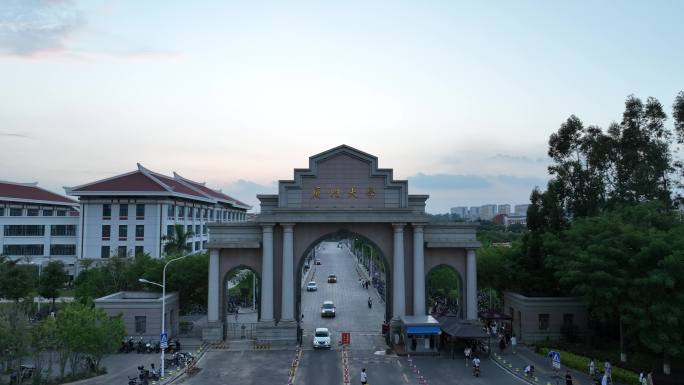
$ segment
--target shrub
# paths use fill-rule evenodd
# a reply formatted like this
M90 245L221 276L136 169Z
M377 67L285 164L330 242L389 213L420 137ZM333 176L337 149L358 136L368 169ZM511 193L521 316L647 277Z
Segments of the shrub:
M586 357L540 345L535 345L535 352L544 356L548 356L549 351L554 350L561 354L561 363L567 367L586 373L589 365L590 359ZM628 370L613 366L612 371L612 377L614 382L630 385L638 385L638 374ZM596 362L597 368L600 366L600 363Z

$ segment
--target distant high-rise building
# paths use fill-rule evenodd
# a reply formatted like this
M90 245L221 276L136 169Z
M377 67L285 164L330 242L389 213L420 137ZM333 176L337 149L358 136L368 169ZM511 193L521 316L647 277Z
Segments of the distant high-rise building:
M488 204L480 207L479 213L480 215L480 219L489 221L493 220L493 219L497 213L497 205L493 204Z
M518 204L514 206L515 214L525 215L530 205L528 204Z
M453 216L459 219L467 219L468 212L468 208L466 207L452 207L450 211L452 215Z
M480 219L480 208L474 206L469 208L467 219L471 221L476 221Z
M508 204L500 204L502 205L498 205L498 209L497 213L500 214L505 214L507 215L511 213L511 206Z

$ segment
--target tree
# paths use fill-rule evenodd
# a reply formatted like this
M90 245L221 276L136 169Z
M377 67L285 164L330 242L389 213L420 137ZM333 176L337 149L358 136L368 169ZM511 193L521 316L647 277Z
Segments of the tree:
M31 292L33 281L29 273L17 265L18 261L10 259L0 255L0 298L4 298L13 300L18 303L20 299L28 297Z
M188 244L188 239L195 234L191 231L186 231L184 226L180 224L175 224L173 227L173 232L171 235L167 235L162 238L168 243L164 246L164 250L167 255L174 255L179 254L183 255L190 251Z
M593 318L604 323L617 322L620 327L620 338L623 356L626 361L626 336L632 337L639 344L653 353L660 354L666 359L671 356L681 356L684 352L681 347L684 341L684 268L684 222L659 202L650 202L637 205L616 208L599 217L576 219L571 228L560 234L547 234L545 241L548 252L547 263L556 266L558 281L573 294L583 296Z
M68 281L68 275L65 270L63 262L59 261L50 261L47 266L43 269L38 286L38 294L42 297L52 299L52 308L54 311L55 305L55 299L60 295L60 291Z
M16 302L4 307L0 313L0 350L0 354L5 362L7 367L18 372L21 360L29 355L30 351L30 331L25 310Z
M74 302L65 307L60 313L56 325L56 333L59 343L62 360L61 372L64 373L64 363L68 360L70 364L72 373L76 373L79 363L88 355L91 359L97 372L102 358L105 354L116 351L125 333L124 325L120 317L110 318L104 311L80 303Z
M31 329L31 348L33 359L36 369L33 379L33 383L42 383L43 365L47 354L48 366L45 371L51 374L53 362L53 351L57 349L58 345L56 330L56 321L54 317L47 317L41 321Z

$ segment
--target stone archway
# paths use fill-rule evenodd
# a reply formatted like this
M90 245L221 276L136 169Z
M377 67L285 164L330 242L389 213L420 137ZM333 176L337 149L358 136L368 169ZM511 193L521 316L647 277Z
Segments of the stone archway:
M426 298L426 304L430 312L434 304L430 302L430 297L431 291L429 288L431 275L439 269L444 268L451 272L455 277L454 283L458 292L457 300L458 306L455 310L452 303L444 303L437 307L442 307L447 306L447 308L437 309L437 311L446 310L453 314L455 312L458 316L463 317L463 306L465 298L465 292L463 283L464 279L457 269L457 268L449 264L441 263L430 268L426 274L426 286L425 290Z
M239 265L232 268L224 275L222 280L221 311L224 321L224 329L223 333L224 339L232 339L253 338L255 331L256 325L260 317L260 302L261 280L258 272L252 267L245 265ZM249 292L248 296L254 296L253 300L254 309L252 310L247 306L239 301L242 293L238 294L238 303L233 302L231 297L228 294L231 289L231 280L235 278L237 273L247 271L253 274L254 284L247 288Z
M251 221L239 223L210 224L210 248L208 315L209 325L203 334L205 341L219 339L223 317L218 310L221 299L219 283L226 271L242 263L257 271L261 277L260 325L265 339L294 339L296 327L296 282L305 252L322 237L344 230L363 236L373 243L383 255L392 284L387 293L392 323L397 324L402 317L409 315L425 316L425 272L441 263L453 266L464 278L465 318L476 319L476 248L480 246L475 236L476 224L453 224L431 225L425 210L428 195L408 195L408 181L393 179L393 169L379 168L377 157L344 145L310 157L308 169L294 169L294 179L278 182L278 194L257 196L260 202L260 213Z
M379 251L379 255L386 271L385 296L384 302L385 312L385 321L389 322L392 316L391 312L392 308L392 296L388 293L392 293L392 281L393 281L390 262L383 251L374 241L363 234L343 228L340 228L339 230L322 235L315 239L300 255L295 273L295 277L301 276L306 257L312 249L322 242L329 240L344 239L348 239L354 237L358 237L373 245ZM295 288L295 314L301 314L301 291ZM297 279L294 284L298 284Z

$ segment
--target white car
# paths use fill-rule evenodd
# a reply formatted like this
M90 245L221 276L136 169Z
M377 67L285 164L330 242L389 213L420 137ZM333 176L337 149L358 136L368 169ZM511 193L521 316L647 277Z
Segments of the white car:
M307 292L308 291L317 291L317 286L316 282L312 281L309 281L306 287Z
M331 339L329 330L326 328L316 328L313 340L313 349L320 348L326 348L331 349Z

